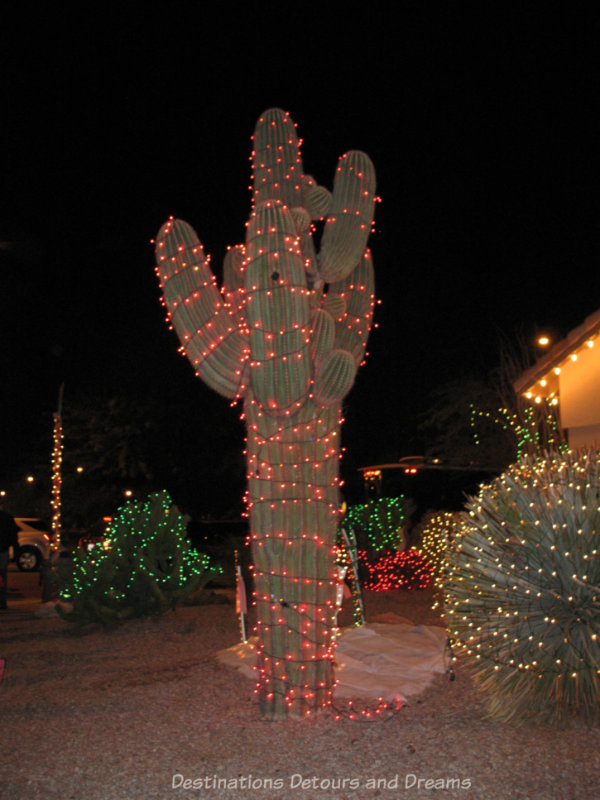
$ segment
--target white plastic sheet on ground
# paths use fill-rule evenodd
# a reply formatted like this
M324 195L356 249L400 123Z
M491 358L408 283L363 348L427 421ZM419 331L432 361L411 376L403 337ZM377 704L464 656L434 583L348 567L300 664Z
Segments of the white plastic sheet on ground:
M373 622L361 627L352 627L343 629L337 643L335 677L339 682L335 692L335 697L381 698L389 702L420 694L430 683L435 675L445 672L444 653L447 635L443 627L416 625L394 614L386 614L375 618ZM237 668L248 677L255 678L255 639L216 653L221 662Z

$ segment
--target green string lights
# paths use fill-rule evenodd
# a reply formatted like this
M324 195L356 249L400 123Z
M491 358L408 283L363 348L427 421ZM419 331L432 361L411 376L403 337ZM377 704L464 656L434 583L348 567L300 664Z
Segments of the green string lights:
M425 558L414 549L403 550L404 542L403 531L413 507L412 502L401 496L393 498L385 497L348 508L343 521L343 530L348 530L354 538L357 560L363 587L371 591L385 591L399 588L412 589L426 589L431 579L431 569ZM350 568L352 557L346 538L342 537L338 541L340 563ZM357 593L351 581L351 592L355 602L355 621L358 616L356 611Z
M168 493L164 491L150 496L144 501L130 501L118 510L107 533L106 548L98 547L89 552L79 551L74 559L72 574L61 574L61 597L74 607L69 611L59 608L60 613L67 619L80 623L98 621L104 623L119 623L129 618L159 614L181 603L190 595L202 588L214 574L208 557L193 550L185 537L187 520L173 505Z
M343 522L344 527L354 531L359 549L380 553L385 550L397 550L403 545L403 529L409 515L411 502L401 496L392 498L384 497L370 501L363 505L350 506L347 510Z
M494 413L481 409L470 403L470 424L475 445L481 445L481 434L477 426L483 421L488 421L504 430L510 432L514 435L516 446L516 460L518 461L525 455L541 455L545 450L566 449L558 424L556 406L541 403L537 406L526 406L518 411L512 411L505 407L497 409Z

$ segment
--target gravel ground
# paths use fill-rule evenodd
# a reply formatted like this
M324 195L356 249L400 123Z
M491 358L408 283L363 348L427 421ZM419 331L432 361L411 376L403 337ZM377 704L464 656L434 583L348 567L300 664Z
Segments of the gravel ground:
M489 721L469 679L457 663L455 681L439 675L427 691L398 712L369 723L323 716L310 720L269 723L260 721L251 681L216 661L214 653L239 641L239 629L232 602L216 602L208 605L182 608L161 617L131 622L113 631L94 626L80 630L56 617L37 619L32 611L10 610L1 616L0 656L6 659L5 677L0 686L0 797L7 800L170 800L216 798L266 800L363 800L367 798L460 798L468 800L592 800L600 796L600 731L576 723L563 732L542 724L516 727ZM441 624L428 593L397 592L366 595L367 619L389 610L423 624ZM351 610L345 606L341 623L351 623Z

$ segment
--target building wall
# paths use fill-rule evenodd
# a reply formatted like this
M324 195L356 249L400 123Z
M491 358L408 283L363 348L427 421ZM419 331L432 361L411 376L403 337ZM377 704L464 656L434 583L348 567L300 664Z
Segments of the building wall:
M600 424L593 426L572 427L568 429L568 439L569 447L575 449L586 447L600 447Z
M571 430L577 428L597 430L581 430L581 436L593 435L600 444L600 342L596 342L596 347L580 349L577 361L569 361L561 367L560 380L560 414L562 427ZM569 439L571 446L579 446L572 443L570 434Z

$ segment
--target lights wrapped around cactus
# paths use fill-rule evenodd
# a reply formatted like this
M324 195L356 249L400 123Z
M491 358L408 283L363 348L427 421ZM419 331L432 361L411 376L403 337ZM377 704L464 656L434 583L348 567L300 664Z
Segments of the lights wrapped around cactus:
M264 718L308 715L330 705L334 686L333 669L337 577L335 545L338 519L341 404L363 359L374 306L373 267L366 244L373 220L375 181L373 165L365 154L351 151L339 160L332 194L304 174L295 125L286 113L276 108L263 113L255 129L253 154L253 207L244 244L229 250L224 263L224 284L220 292L198 238L187 223L171 219L160 230L156 244L158 274L170 319L198 376L219 393L232 400L243 399L243 415L247 428L247 500L250 522L258 638L257 657L259 704ZM318 256L311 221L326 218Z
M448 552L449 571L445 598L448 626L456 645L486 700L492 717L519 722L528 717L548 717L559 723L580 712L589 720L598 720L600 686L600 560L598 551L600 532L600 456L597 451L557 454L542 460L524 459L487 487L468 504L469 513L453 547Z

